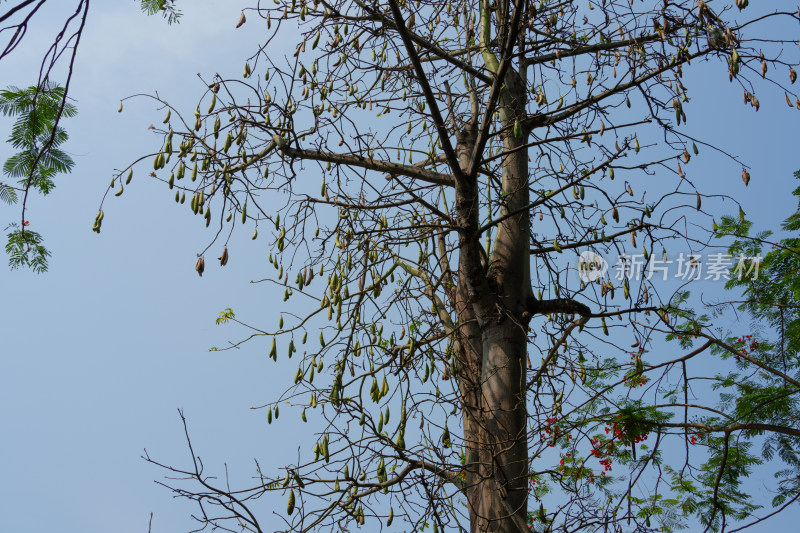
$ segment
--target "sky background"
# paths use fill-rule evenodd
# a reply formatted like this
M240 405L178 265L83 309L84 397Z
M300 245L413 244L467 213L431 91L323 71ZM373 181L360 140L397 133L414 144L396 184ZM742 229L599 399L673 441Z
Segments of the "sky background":
M237 76L265 30L255 16L239 30L233 29L245 2L201 0L186 3L182 23L171 27L159 18L140 15L137 1L93 2L70 91L80 115L63 123L71 138L65 146L77 163L71 176L59 176L56 190L48 198L34 197L29 206L31 228L42 233L52 254L48 273L41 275L0 267L0 351L0 532L143 533L153 511L153 532L187 531L195 505L172 499L168 491L154 483L163 473L140 458L144 449L163 463L186 465L189 458L176 408L184 408L195 449L215 472L226 461L231 472L245 478L254 472L253 457L280 464L296 457L298 443L308 443L308 429L299 427L299 412L282 413L280 424L266 425L264 412L250 409L272 399L294 374L295 366L267 360L267 341L257 341L239 349L216 354L208 349L244 337L244 329L213 324L219 312L228 307L252 324L275 324L281 292L249 282L267 273L268 240L250 241L248 230L235 235L229 245L231 259L223 271L213 259L221 249L207 254L206 274L200 279L193 270L197 252L205 248L210 234L184 205L176 210L172 193L138 169L124 195L106 202L102 234L90 231L100 200L115 170L158 148L161 141L146 129L165 115L148 98L126 100L123 113L116 113L121 98L139 93L157 93L190 114L204 88L196 74ZM752 182L746 189L740 178L740 166L705 149L686 170L701 190L735 196L759 229L774 228L796 208L794 171L800 167L797 143L798 111L789 111L780 92L760 94L761 112L741 105L741 88L728 82L725 66L702 64L686 73L692 101L687 108L690 133L713 141L751 166ZM49 44L69 2L54 3L31 28L23 46L0 64L0 85L28 85L35 79L42 47ZM737 211L734 203L705 200L703 208L718 215ZM769 527L780 530L800 518L796 511ZM17 208L1 208L3 223L17 217ZM0 143L0 161L12 154L9 147ZM0 122L0 132L7 131L8 120Z

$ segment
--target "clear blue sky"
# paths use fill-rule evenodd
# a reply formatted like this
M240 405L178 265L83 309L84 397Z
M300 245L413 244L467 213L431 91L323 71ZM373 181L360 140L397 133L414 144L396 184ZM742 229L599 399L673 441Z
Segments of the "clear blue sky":
M280 424L266 425L262 412L248 409L271 400L293 375L295 367L269 362L266 341L249 344L240 350L214 354L207 349L241 339L244 330L214 325L214 319L225 307L233 307L238 316L255 324L275 324L280 293L249 281L263 277L267 267L268 242L241 234L230 243L231 262L222 270L207 254L207 273L200 279L193 270L196 254L206 246L210 234L183 206L178 210L164 184L150 181L140 169L123 196L106 203L102 235L90 231L100 199L114 171L160 145L146 127L164 117L148 99L128 101L122 114L116 112L121 97L155 91L190 113L203 86L195 74L237 76L265 30L255 20L236 31L234 27L244 2L185 1L183 23L169 28L161 19L141 16L134 1L94 3L80 53L72 93L80 115L64 123L71 137L66 147L77 163L72 174L61 179L51 197L34 199L29 208L32 227L43 234L53 254L47 275L0 268L0 332L3 352L0 361L0 515L0 532L143 533L153 510L153 532L186 531L193 526L188 517L195 507L172 499L167 491L152 482L163 474L139 459L144 448L165 463L184 464L188 458L176 407L185 408L196 449L217 472L223 461L244 480L254 472L252 459L291 460L305 435L296 413L282 414ZM738 199L760 229L774 227L795 209L793 172L800 167L796 136L800 111L788 111L781 93L763 93L760 113L741 105L741 88L728 83L724 66L715 63L698 77L690 74L689 130L727 149L751 166L752 182L746 190L739 176L741 167L706 150L686 169L701 191L727 193ZM34 80L42 45L49 43L63 5L32 26L24 46L0 65L0 85L25 85ZM705 201L704 208L721 214L735 212L734 204ZM0 161L9 157L9 147L0 143ZM10 209L0 211L3 222L12 218Z

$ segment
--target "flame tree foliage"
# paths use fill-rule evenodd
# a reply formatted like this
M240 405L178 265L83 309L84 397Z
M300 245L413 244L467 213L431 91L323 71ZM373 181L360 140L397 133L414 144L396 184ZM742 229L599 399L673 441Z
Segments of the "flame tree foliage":
M55 186L54 178L57 174L70 172L75 162L60 147L68 138L66 131L56 124L60 117L72 117L78 112L74 105L64 102L65 89L58 86L47 85L22 89L11 87L0 91L0 115L16 117L8 142L15 149L21 150L5 161L1 172L13 181L14 186L0 182L0 200L10 205L17 203L22 195L22 222L12 223L4 229L9 231L5 248L12 269L22 266L30 267L35 273L47 270L47 258L51 253L43 246L41 235L37 232L25 229L29 222L25 218L25 205L31 190L44 195L49 194Z
M76 0L73 12L63 22L43 56L36 85L28 88L6 87L0 94L0 113L5 116L20 116L13 126L8 141L12 148L24 150L8 159L3 168L3 174L12 179L12 183L0 183L0 200L8 204L16 204L21 198L20 223L11 223L5 229L11 229L5 247L11 269L25 266L38 273L47 271L47 259L50 253L44 246L41 234L26 228L30 223L25 216L31 191L46 195L55 187L53 176L58 173L69 172L74 163L59 147L67 140L67 133L59 126L62 118L76 115L76 107L68 101L68 93L72 78L73 68L89 12L89 0ZM3 1L0 10L0 62L16 50L22 42L31 24L46 8L47 0L21 0L14 2ZM173 0L140 0L140 10L149 15L161 14L171 24L178 21L181 15ZM53 70L66 61L66 83L62 86L53 81Z
M212 78L193 116L165 103L164 146L146 160L182 206L216 229L212 241L227 264L229 235L242 229L269 241L274 280L303 314L281 319L277 328L254 328L252 338L273 358L293 357L299 364L292 386L266 407L269 422L281 415L278 405L290 402L302 419L319 425L318 442L304 447L297 463L260 471L254 484L237 488L213 480L197 461L181 471L189 480L174 491L201 504L200 521L233 530L274 530L255 500L274 490L289 498L282 529L296 531L341 531L362 524L376 530L562 531L671 530L699 522L715 530L725 529L756 510L742 486L757 457L751 446L761 432L797 445L798 427L784 420L762 425L727 399L737 380L713 377L727 355L745 356L742 349L717 338L681 298L662 297L651 283L629 279L580 283L574 269L580 251L641 250L649 263L661 262L667 240L697 250L711 232L687 232L686 217L700 209L701 194L683 170L704 144L681 130L692 108L684 71L710 68L744 89L746 104L757 108L762 89L793 105L795 72L787 61L798 35L778 35L779 21L796 22L795 12L750 13L745 2L659 1L464 1L276 0L245 11L238 24L259 24L266 39L244 66L244 79ZM765 390L765 403L798 390L796 361L786 369L746 359L781 384L780 392ZM793 502L798 493L796 461L789 457L780 486ZM121 195L134 170L124 168L107 194ZM658 344L666 335L684 342L682 351ZM285 57L276 51L292 38L298 41ZM207 264L201 254L195 267L201 275ZM104 212L100 209L93 228L99 233ZM227 309L218 321L239 320Z

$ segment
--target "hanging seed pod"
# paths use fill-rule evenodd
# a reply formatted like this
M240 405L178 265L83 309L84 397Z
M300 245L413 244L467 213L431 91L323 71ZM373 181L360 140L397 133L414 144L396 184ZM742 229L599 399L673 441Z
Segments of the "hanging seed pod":
M699 211L701 208L701 197L699 194L699 192L696 192L696 209Z
M225 266L227 264L228 258L229 257L227 247L224 247L224 249L221 256L218 258L221 266Z
M276 361L277 361L277 351L276 340L273 336L272 345L269 353L269 357Z
M132 179L133 171L133 170L131 169L128 174L125 181L125 185L131 184L130 183Z
M750 185L749 184L750 179L750 175L748 171L747 170L743 168L742 171L742 179L746 186Z
M203 256L199 256L196 262L195 269L201 278L204 271L204 260Z
M242 26L246 21L246 17L244 13L245 12L242 12L238 21L235 27L238 28Z
M290 490L290 492L287 505L287 512L290 516L293 512L295 507L295 496L293 490Z

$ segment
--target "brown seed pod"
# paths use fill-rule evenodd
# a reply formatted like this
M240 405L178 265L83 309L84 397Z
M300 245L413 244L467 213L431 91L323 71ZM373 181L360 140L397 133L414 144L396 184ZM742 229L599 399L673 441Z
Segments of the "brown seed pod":
M204 260L203 256L199 256L196 263L195 268L195 269L201 278L204 271Z
M246 17L244 13L245 12L242 12L238 21L236 25L236 28L238 28L242 26L246 21Z
M794 69L790 67L789 72L789 77L792 84L794 84L797 78L797 74L795 70Z
M742 179L744 182L747 187L749 184L750 179L750 175L748 171L747 170L743 168L742 171Z
M228 251L226 246L223 251L221 256L218 258L221 266L225 266L227 263L229 256Z
M696 192L696 209L699 211L701 208L701 197L699 194L699 192Z
M794 106L793 105L787 93L785 93L785 99L787 103L787 104L790 108Z

